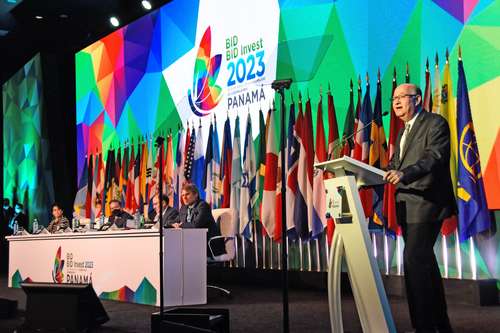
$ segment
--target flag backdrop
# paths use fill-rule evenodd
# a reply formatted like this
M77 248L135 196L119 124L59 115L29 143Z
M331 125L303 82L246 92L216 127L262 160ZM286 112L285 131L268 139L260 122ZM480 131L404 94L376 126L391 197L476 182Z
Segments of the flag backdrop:
M382 96L391 97L393 69L403 74L408 62L412 81L425 87L424 64L437 53L443 60L446 46L450 48L451 82L457 83L457 45L462 45L464 59L471 59L467 74L471 110L482 168L487 202L490 209L500 209L499 174L500 124L496 91L500 91L500 63L491 59L497 53L497 22L491 18L500 16L500 5L489 0L479 0L471 3L430 0L381 3L364 0L360 2L309 0L299 2L259 0L234 2L223 0L215 7L206 0L174 0L134 22L95 42L76 54L76 111L78 176L82 175L85 156L98 150L106 162L109 149L133 137L136 153L140 151L137 138L147 135L157 136L161 130L172 129L174 136L180 124L202 120L204 146L207 141L209 124L215 114L218 128L222 129L228 115L232 120L229 138L233 138L235 114L240 115L240 126L244 125L249 114L254 124L259 124L259 109L267 107L275 96L268 83L277 78L291 77L294 81L289 92L297 97L300 90L318 91L321 85L331 84L334 92L339 133L345 133L343 126L349 104L348 81L363 72L374 78L379 67L381 72ZM256 125L252 134L254 139L263 137L260 127ZM389 98L383 98L382 110L390 110ZM311 133L315 133L317 123L315 113L312 118ZM390 117L384 117L383 124L387 133ZM252 24L254 15L259 15L259 25ZM443 73L444 61L440 61L438 67ZM221 144L224 135L213 141ZM457 98L452 94L448 99L453 102ZM261 149L256 149L257 156L262 156ZM376 92L370 91L369 97L374 98ZM255 63L253 70L245 65ZM318 100L312 99L314 110ZM291 99L287 93L287 107ZM324 113L323 124L328 121ZM402 13L396 17L393 12ZM135 164L141 164L140 157Z

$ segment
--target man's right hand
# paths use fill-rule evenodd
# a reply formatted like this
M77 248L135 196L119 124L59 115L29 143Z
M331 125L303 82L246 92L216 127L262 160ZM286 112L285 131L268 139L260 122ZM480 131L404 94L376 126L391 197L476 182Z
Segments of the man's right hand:
M390 183L394 185L398 184L403 176L403 172L396 170L390 170L384 175L383 179Z

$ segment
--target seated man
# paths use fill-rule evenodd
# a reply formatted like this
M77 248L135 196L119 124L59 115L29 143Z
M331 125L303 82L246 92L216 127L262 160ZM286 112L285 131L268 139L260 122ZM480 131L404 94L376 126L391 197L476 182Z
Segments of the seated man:
M165 227L172 227L172 224L179 222L179 215L178 210L174 208L169 206L169 200L168 196L164 194L165 195L161 195L162 205L162 222ZM159 221L160 201L157 194L153 199L153 205L155 213L156 213L153 222L155 223Z
M109 205L110 205L111 214L107 222L111 225L115 224L114 225L119 228L124 228L126 225L127 220L133 220L133 216L123 210L121 206L121 202L116 199L112 199L114 200L111 200Z
M183 186L181 194L184 203L179 212L179 223L174 223L170 225L175 228L208 228L207 241L216 236L221 236L220 231L214 220L209 204L199 198L199 192L195 184L188 183ZM211 243L213 254L214 257L225 253L225 248L224 241L222 238ZM212 256L212 254L207 243L207 256Z
M52 203L52 214L53 218L51 222L49 224L47 228L47 230L51 233L55 233L59 231L63 231L69 227L69 222L67 218L63 215L63 210L60 205L61 204L56 203Z
M16 203L15 206L14 210L14 214L9 222L9 227L12 233L14 230L14 226L17 222L18 228L23 228L24 230L28 230L28 220L26 215L24 214L23 209L23 205L20 203Z

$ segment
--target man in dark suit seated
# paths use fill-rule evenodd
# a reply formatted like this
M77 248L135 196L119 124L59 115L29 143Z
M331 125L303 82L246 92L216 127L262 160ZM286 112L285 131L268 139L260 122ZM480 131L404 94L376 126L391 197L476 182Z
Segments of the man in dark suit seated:
M182 189L181 196L184 203L179 212L179 222L171 224L173 228L208 228L207 237L207 241L213 237L221 235L220 231L214 220L209 204L199 198L199 192L196 185L190 183L184 185ZM211 242L211 246L214 257L225 253L225 247L224 240L221 238ZM207 243L207 256L213 256Z
M120 200L114 199L109 202L111 212L111 216L109 218L108 223L111 225L115 224L114 225L119 228L124 228L126 225L127 220L133 220L133 216L128 213L122 209Z
M14 226L17 222L18 228L23 228L24 230L28 230L28 219L26 215L24 214L23 209L23 205L20 203L16 203L15 206L14 210L14 214L9 222L9 227L12 233L14 230Z
M405 128L399 132L396 142L396 148L384 178L390 183L396 185L396 210L398 223L401 227L405 243L404 254L404 269L407 297L412 324L418 333L430 332L451 333L452 329L449 321L442 281L433 248L440 231L443 220L457 212L450 173L450 132L448 124L443 117L422 110L422 92L415 84L402 84L395 89L393 97L393 106L396 116L404 122Z
M169 206L169 199L166 194L161 195L162 205L162 222L165 227L173 227L172 224L179 223L179 212L174 208ZM153 199L153 207L156 214L153 220L154 223L159 222L160 213L160 200L158 196L159 195L155 195Z

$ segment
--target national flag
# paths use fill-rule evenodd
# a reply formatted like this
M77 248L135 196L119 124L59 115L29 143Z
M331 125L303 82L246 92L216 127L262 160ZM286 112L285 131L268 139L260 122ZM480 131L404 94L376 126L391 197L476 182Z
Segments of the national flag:
M429 65L428 58L426 62L425 79L425 87L423 99L423 104L422 106L424 111L431 112L432 110L432 104L433 104L431 91L432 91L430 76Z
M192 183L193 168L194 162L194 158L196 143L196 134L194 126L191 130L189 137L188 143L189 143L187 147L186 148L186 158L184 164L184 174L186 181ZM189 128L187 131L189 132Z
M434 76L433 80L434 80L433 99L432 112L434 113L441 114L440 110L441 104L441 92L440 73L438 61L438 56L436 53L435 61Z
M356 131L355 140L355 150L354 155L355 159L359 160L367 164L369 163L370 141L372 117L372 108L370 96L370 84L367 82L365 95L364 96L362 106L359 115L359 119ZM359 190L360 199L363 206L365 217L371 218L373 214L373 190L370 188L364 188Z
M240 131L239 116L236 117L235 126L233 144L232 158L231 171L231 184L230 203L230 207L232 210L233 231L235 235L239 234L240 230L239 220L240 214L240 199L242 171L241 162L241 146Z
M184 133L185 133L183 129L179 129L178 133L175 165L174 172L174 198L173 207L180 208L182 204L181 195L182 186L184 182L184 154L185 146L184 148L185 140Z
M104 197L105 175L105 171L103 159L103 155L104 154L100 153L98 159L97 177L96 188L96 198L94 203L94 205L97 200L101 203L101 212L96 212L96 214L99 213L104 214L105 202Z
M285 138L281 137L277 143L278 151L277 159L276 180L276 187L275 216L274 235L273 239L277 242L281 242L282 236L282 226L283 222L282 205L282 195L283 191L282 176L282 172L286 173L286 165L282 165L282 154L285 154L285 152L281 150L281 140ZM282 136L286 134L280 130L280 135ZM285 170L282 170L283 167Z
M92 153L89 157L88 167L87 180L87 190L85 204L85 215L86 219L91 217L92 203L93 183L94 165L93 159L93 157Z
M287 150L287 179L286 200L287 204L286 208L287 220L287 233L289 238L293 240L297 239L297 231L295 227L294 214L294 210L297 192L298 190L297 177L299 153L300 149L295 123L295 105L293 102L290 106L290 113L288 127Z
M400 234L400 229L397 220L395 201L395 186L389 183L385 185L384 194L384 201L383 216L385 216L387 221L387 232L391 235L395 236L396 234ZM403 127L403 123L395 114L394 109L391 104L389 138L388 147L388 161L392 158L396 148L396 141L398 133ZM397 86L396 77L396 71L394 68L392 91L392 97Z
M457 131L460 135L460 139L458 147L459 156L458 165L458 194L457 198L458 206L459 234L460 241L462 242L475 235L491 228L491 216L489 212L484 189L483 177L480 164L480 159L471 112L466 79L463 66L463 62L459 58L458 67L457 108Z
M313 165L313 205L312 238L315 239L322 233L324 228L326 225L326 192L324 182L324 175L322 169L314 168ZM318 105L316 127L317 125L316 134L316 147L314 155L314 163L324 162L327 158L324 127L323 123L322 106L322 98L321 95ZM314 153L311 148L311 153Z
M199 191L200 199L205 200L205 190L202 183L203 179L203 175L205 160L203 148L203 137L202 133L201 120L200 122L196 138L194 153L193 161L192 178L192 182L195 184Z
M377 80L377 90L373 116L373 120L371 124L370 137L371 141L369 155L369 164L377 168L385 170L388 165L387 149L386 138L382 120L382 108L381 85L380 79ZM373 222L381 226L385 224L383 212L384 185L379 185L374 187L373 188L373 214L372 218Z
M135 169L135 161L134 146L132 143L131 147L130 156L130 160L128 166L128 171L125 200L125 208L130 211L135 211L137 208L135 204L134 191L135 193L135 187L134 183L135 177L134 173Z
M343 148L341 154L342 156L346 155L347 156L351 156L351 153L354 148L354 140L353 136L354 134L355 120L353 94L353 90L352 81L351 79L350 88L350 93L349 104L344 123L342 139L343 144Z
M155 188L153 191L153 187L157 182L158 181L154 179L153 174L153 166L154 168L153 159L153 153L154 149L153 146L153 142L151 142L149 146L148 156L147 160L146 169L146 188L144 204L149 204L150 199L156 190ZM156 159L159 160L159 155L160 155L159 151L156 155ZM163 163L165 162L163 159Z
M101 200L98 197L98 191L97 191L99 172L99 157L97 153L96 153L93 166L93 174L91 200L91 213L90 217L92 220L96 218L98 212L96 210L96 203Z
M305 149L305 140L303 140L304 116L302 110L302 104L299 98L299 111L295 125L295 132L298 143L298 147L297 180L297 188L293 214L296 233L303 240L309 240L308 214L307 203L308 190L307 167L307 157Z
M265 124L262 110L260 108L259 113L259 135L257 139L257 149L256 153L257 161L257 176L256 180L257 202L256 206L254 208L254 216L260 218L261 214L260 213L262 202L264 186L265 167L266 153L266 124Z
M452 93L452 84L448 58L448 50L447 52L447 57L443 73L443 84L441 90L441 102L440 113L448 122L450 129L450 171L454 195L457 196L457 149L458 145L457 130L456 123L457 125L457 116ZM450 234L456 230L458 222L456 215L444 220L442 225L441 232L445 236Z
M168 194L169 200L169 206L173 207L174 203L174 190L173 186L174 182L174 171L173 148L173 139L171 133L167 137L167 144L165 161L164 170L164 177L163 175L164 182L163 191Z
M139 207L141 207L145 204L147 203L146 195L147 183L147 177L148 157L149 153L148 149L148 145L147 141L143 141L142 147L140 169L139 187L140 191L140 203Z
M219 208L221 204L222 190L221 171L220 148L216 117L214 115L214 123L212 144L213 146L213 153L212 176L212 192L213 208Z
M137 210L141 205L140 179L141 175L141 158L142 154L141 153L142 146L139 142L137 146L138 148L137 153L135 158L134 167L134 176L133 180L134 186L134 202L135 208L133 211Z
M240 203L240 214L239 218L240 222L240 226L239 233L249 240L252 240L252 227L251 222L253 219L253 207L256 203L256 159L253 141L252 131L251 116L248 114L245 135L243 158L242 178L241 182Z
M229 208L230 204L231 186L230 188L231 181L232 159L232 147L231 136L230 121L228 116L224 124L224 127L222 147L222 160L221 173L220 177L222 184L222 199L221 208Z
M363 123L361 118L363 109L362 106L362 94L361 81L359 78L358 82L357 99L355 114L354 123L354 132L353 130L354 138L354 148L351 152L351 157L359 161L363 161L363 147L364 137L365 133L363 127L367 123ZM366 86L369 88L369 85Z
M105 208L106 216L109 216L111 213L109 206L110 200L114 199L114 195L115 187L114 188L115 180L115 152L112 148L108 153L106 161L106 172L105 189L104 187L105 195L105 204Z
M210 205L212 209L214 209L213 194L212 188L213 184L213 178L212 180L214 163L213 156L213 123L211 122L210 124L208 137L206 150L205 155L204 171L203 173L202 186L204 189L206 194L205 201Z
M269 110L270 113L268 117L269 122L266 125L267 130L266 141L266 151L265 168L264 185L262 201L262 205L261 220L266 232L271 238L275 238L276 210L276 197L278 157L275 122L275 114L274 110Z
M333 96L331 92L329 88L327 100L328 106L328 120L329 124L328 141L328 146L327 159L332 159L336 158L340 155L338 151L341 147L338 146L339 135L338 126L337 122Z

